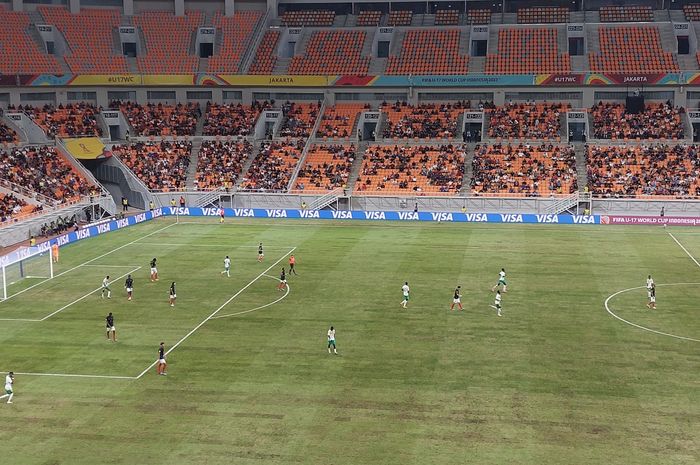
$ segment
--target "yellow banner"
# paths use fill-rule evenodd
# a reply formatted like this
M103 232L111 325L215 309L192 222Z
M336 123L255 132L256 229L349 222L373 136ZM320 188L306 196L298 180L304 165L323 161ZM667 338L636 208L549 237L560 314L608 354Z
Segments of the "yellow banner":
M191 74L183 75L150 74L145 74L143 77L143 85L150 85L157 86L168 85L177 86L186 85L190 86L195 85L195 75Z
M71 155L77 159L85 159L83 160L92 159L105 158L110 155L105 150L105 145L96 137L87 137L85 138L64 139L64 144Z
M108 75L75 75L73 79L70 81L70 85L74 86L79 85L86 85L121 86L142 85L142 80L141 75L135 74L110 74Z
M250 86L268 86L291 87L315 87L331 85L335 82L337 76L311 75L218 75L218 77L229 85Z

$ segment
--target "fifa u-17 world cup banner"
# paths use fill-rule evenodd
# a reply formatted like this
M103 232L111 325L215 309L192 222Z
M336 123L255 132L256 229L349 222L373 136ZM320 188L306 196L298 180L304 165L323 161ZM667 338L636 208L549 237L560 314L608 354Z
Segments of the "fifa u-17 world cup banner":
M600 217L600 224L609 225L659 225L682 226L700 226L700 217L648 216L640 216L626 215L622 216L614 215L604 215Z

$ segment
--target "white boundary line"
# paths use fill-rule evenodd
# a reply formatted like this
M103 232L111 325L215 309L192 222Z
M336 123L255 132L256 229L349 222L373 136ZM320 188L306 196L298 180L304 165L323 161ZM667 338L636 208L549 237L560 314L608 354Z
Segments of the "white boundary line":
M59 377L86 378L112 379L116 379L133 380L137 378L131 376L124 376L102 375L80 374L49 373L43 373L21 372L13 372L17 375L28 376L36 376ZM5 371L0 373L9 373Z
M87 264L89 265L81 265L84 267L90 267L109 268L128 268L138 266L136 265L103 265L99 264L97 265L91 264Z
M211 248L256 248L257 250L258 245L243 245L211 244L198 244L176 243L160 243L142 242L138 242L138 244L152 246L164 246L177 247L184 246L188 247ZM265 249L288 249L293 246L264 246Z
M81 264L75 266L58 274L54 275L54 279L77 269L83 266L85 266L97 260L136 243L140 240L158 233L177 224L178 223L172 223L168 225L123 245L87 261ZM48 281L47 279L41 282L24 289L10 296L6 299L0 301L0 303L6 302L11 299L40 285Z
M253 312L273 305L287 297L290 292L290 287L287 283L285 294L280 297L272 302L266 304L261 306L256 307L252 309L235 313L223 315L218 315L211 318L212 319L219 319L229 317L236 316ZM274 280L279 280L275 276L265 275L263 276L270 278Z
M678 339L696 342L700 342L700 339L696 339L688 337L671 334L645 327L622 318L614 313L609 306L609 301L618 295L630 291L642 289L646 289L645 285L621 290L611 295L605 300L604 305L607 312L615 318L631 326L650 332L661 335ZM669 284L657 284L657 286L666 286L689 285L698 285L699 283L671 283Z
M668 232L669 235L681 248L691 259L699 268L700 264L689 252L676 238L672 233Z
M202 321L194 328L172 346L169 350L165 352L166 356L174 350L183 342L198 330L202 326L232 301L249 287L262 277L280 262L297 249L293 247L285 254L242 288L227 300L211 314ZM139 379L155 366L158 360L155 360L135 378Z

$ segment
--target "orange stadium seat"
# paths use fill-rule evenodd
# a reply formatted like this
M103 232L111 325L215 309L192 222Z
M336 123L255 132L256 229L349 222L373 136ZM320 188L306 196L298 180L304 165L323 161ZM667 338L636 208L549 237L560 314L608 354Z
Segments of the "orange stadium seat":
M40 6L39 10L47 23L55 26L61 31L67 42L70 50L69 54L65 55L65 59L72 72L83 74L96 74L125 73L129 71L126 58L114 52L113 32L121 25L121 16L119 11L115 9L81 9L80 14L72 14L66 9L62 7L54 7Z
M234 74L240 72L240 66L243 55L250 43L255 28L262 16L262 11L242 11L236 13L232 16L224 16L221 12L217 12L214 18L214 26L221 31L222 42L219 53L211 57L208 64L208 71L211 73L230 73Z
M599 37L601 54L589 53L591 71L596 72L621 73L657 73L676 72L680 70L677 60L673 53L664 51L661 44L659 28L651 26L620 26L618 27L599 27Z
M460 20L460 16L459 11L455 10L437 10L435 16L435 25L455 26L459 24Z
M392 10L388 16L388 26L410 26L412 21L413 12L410 10Z
M567 23L570 19L569 9L565 7L532 7L530 8L520 8L517 12L517 19L519 24L534 24L557 23Z
M212 189L222 187L229 189L235 185L242 171L244 163L251 155L253 151L252 145L246 141L203 141L198 157L195 186L198 189Z
M683 10L685 15L686 20L691 21L700 21L700 4L688 4L683 6Z
M322 120L317 132L317 137L332 138L345 138L352 137L356 122L360 114L367 106L363 104L337 104L334 106L327 107L322 117Z
M360 12L357 17L357 21L356 22L357 26L379 26L381 19L382 14L381 11L374 11L366 10Z
M423 29L415 30L411 29L406 33L399 56L389 55L386 71L386 75L425 75L430 74L441 75L464 74L468 72L469 55L459 55L460 31L456 29L443 30L433 29Z
M280 34L279 30L268 30L265 33L257 49L252 63L250 66L248 73L258 75L268 75L272 73L277 60L275 49L279 40Z
M418 106L413 106L398 102L393 104L386 104L381 105L381 111L386 114L387 120L383 134L384 138L401 139L443 139L452 138L459 135L457 125L458 119L465 109L469 107L469 102L459 102L452 104L422 104Z
M138 142L128 146L113 146L113 153L151 190L169 191L180 190L185 187L186 176L190 161L192 146L191 142L185 141L150 141L146 142Z
M32 118L36 124L40 126L49 137L53 137L102 136L102 129L98 123L97 118L100 109L94 106L83 103L76 104L60 105L57 107L50 105L46 105L42 107L17 107L20 111L22 110Z
M284 24L288 26L332 26L335 18L335 12L327 10L305 10L301 11L288 11L283 14L281 19Z
M38 74L43 73L59 75L63 74L62 68L54 56L46 54L28 33L30 22L29 14L25 12L14 12L0 9L0 22L2 26L0 30L0 74Z
M659 103L647 104L643 112L634 114L626 112L625 105L618 103L604 103L600 102L591 109L593 120L593 138L621 140L630 139L683 139L683 124L680 109L674 107L668 103L663 104Z
M306 141L300 138L298 141L270 142L264 144L254 159L250 167L244 176L242 186L245 189L261 191L287 191L291 177L299 161Z
M113 102L111 107L120 109L137 135L144 136L194 136L200 111L198 104L190 102L186 104L170 105L159 103L142 105L130 102Z
M557 29L537 28L509 28L499 30L498 37L498 53L487 55L484 71L488 74L528 74L551 73L569 73L571 69L569 53L559 53L558 46L558 33Z
M653 11L651 6L629 5L625 5L621 6L604 6L600 8L599 13L601 22L649 22L653 21Z
M485 9L475 9L467 11L467 24L482 25L489 24L491 21L491 10Z
M286 102L282 107L283 112L285 119L280 129L280 135L283 137L308 138L317 118L319 115L320 105L315 103L306 104L304 103L294 103Z
M289 66L288 73L294 75L323 74L341 74L364 75L368 74L370 58L361 55L366 36L365 31L339 30L324 30L313 32L306 48L304 55L293 57Z
M321 194L340 187L346 187L353 163L356 157L356 150L354 145L323 145L311 147L298 174L293 192L300 193L316 193Z
M146 11L133 18L134 24L142 30L146 46L146 54L137 58L139 70L144 73L159 74L188 74L197 73L199 58L189 53L193 36L198 27L203 24L204 14L200 11L187 11L185 16L176 16L169 12L155 11Z
M537 104L513 103L500 107L488 109L489 121L488 136L494 138L555 139L561 137L561 113L565 111L568 106L556 103L550 104L545 103Z
M22 217L32 212L35 208L35 206L27 204L27 202L17 197L11 193L6 194L4 193L0 193L0 224L4 224L8 221Z

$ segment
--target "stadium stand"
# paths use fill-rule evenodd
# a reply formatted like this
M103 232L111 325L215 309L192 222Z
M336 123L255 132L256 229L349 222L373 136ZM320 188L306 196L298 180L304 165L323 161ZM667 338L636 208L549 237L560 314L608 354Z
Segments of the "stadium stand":
M324 30L313 32L306 48L304 55L292 57L287 73L297 75L322 74L335 74L368 75L370 58L361 56L361 52L367 35L364 31L342 30Z
M517 21L521 24L535 24L558 23L567 23L570 19L569 9L565 7L531 7L529 8L521 8L517 10Z
M252 145L247 141L203 141L198 156L195 186L198 189L211 189L220 187L231 188L235 185L241 173L244 163L251 155L253 151Z
M489 123L488 136L494 138L553 139L560 137L561 125L561 112L569 107L558 103L546 104L511 103L504 106L486 110L489 116Z
M462 148L454 145L430 146L395 146L369 146L365 152L360 174L355 184L354 194L359 195L367 194L376 195L456 195L462 187L464 172L465 153Z
M115 9L94 9L84 8L77 14L71 14L66 8L41 6L39 10L47 23L53 25L59 29L65 38L70 49L70 54L65 55L65 59L72 72L86 74L126 73L129 71L126 59L123 55L114 54L114 44L113 33L121 25L121 16L119 11Z
M133 23L142 30L146 46L146 55L137 57L138 68L142 73L163 74L184 74L197 73L199 58L189 54L192 38L197 28L203 24L204 14L200 11L187 11L185 16L176 16L169 12L157 11L146 11L133 17Z
M412 21L413 13L411 10L393 10L389 13L387 22L389 26L410 26Z
M327 10L305 10L301 11L285 11L281 18L283 23L288 26L299 27L303 26L326 27L332 26L335 18L335 12Z
M459 55L460 31L456 29L445 30L433 29L413 29L406 32L402 48L398 56L390 55L388 59L386 71L386 75L433 74L439 75L452 74L466 74L468 70L469 55Z
M382 14L381 11L374 11L366 10L362 11L358 14L356 22L357 26L367 27L374 26L379 26L381 19Z
M226 16L221 12L216 13L213 23L215 27L221 31L221 46L219 52L210 58L208 64L208 71L212 73L229 73L234 74L240 72L241 61L246 50L249 46L256 26L262 16L262 12L258 11L240 11L231 16Z
M352 137L357 119L362 111L368 108L368 105L360 104L337 104L334 106L330 106L326 108L322 116L322 120L317 132L317 137L332 138L345 138Z
M551 28L509 28L498 30L498 52L494 54L487 54L485 69L486 74L510 74L567 73L571 71L570 57L568 53L558 53L558 30Z
M110 107L116 109L120 109L138 136L163 136L174 135L179 136L194 135L198 118L202 115L198 104L194 103L171 105L150 103L143 105L131 102L113 102Z
M320 104L313 103L309 104L302 103L286 102L282 107L282 109L285 119L280 129L280 136L285 137L308 138L318 116L320 109Z
M636 114L626 113L624 104L618 103L606 103L600 102L592 107L593 127L593 137L600 139L683 139L683 125L681 117L682 108L674 108L670 102L646 105L644 112Z
M663 51L658 27L648 26L619 26L617 27L599 27L600 55L590 52L589 57L591 71L596 72L623 73L655 73L679 71L678 61L672 52Z
M15 143L19 142L19 137L17 133L11 128L2 122L0 120L0 143L6 144L11 143Z
M208 103L206 110L206 119L203 128L203 135L208 136L248 136L252 134L254 130L256 122L261 112L265 109L270 108L270 103L266 101L262 102L253 101L252 105L244 105L239 103L221 104L216 104Z
M477 195L498 195L538 197L573 193L577 188L575 153L573 147L562 147L544 143L538 146L529 144L476 146L473 164L473 174L471 185L473 193Z
M244 176L242 185L244 189L260 191L286 191L294 171L300 159L306 140L300 139L295 142L291 140L270 142L264 144L254 159L251 166Z
M460 16L459 11L455 10L437 10L436 12L434 21L435 25L450 26L454 26L459 25Z
M491 16L492 12L488 9L476 9L472 10L467 10L467 20L468 24L477 25L483 25L491 23Z
M28 12L15 12L0 8L0 22L3 26L0 30L0 71L4 74L36 74L41 73L62 74L62 68L53 55L48 55L30 35L29 30L31 21Z
M74 201L82 196L89 195L94 188L73 166L58 153L55 147L47 146L24 146L6 150L0 150L0 177L25 188L32 190L61 203Z
M61 105L57 107L51 105L47 105L40 107L21 106L17 107L17 111L23 111L39 125L50 138L59 137L98 136L102 136L102 128L98 125L97 116L101 109L92 105L84 103ZM11 105L9 108L14 109Z
M677 145L673 146L663 145L637 145L633 146L587 146L586 159L589 188L594 196L606 197L651 196L669 196L684 198L691 197L696 198L700 196L700 146Z
M190 141L149 141L145 142L138 142L131 145L115 145L111 151L151 190L171 191L185 188L186 175L190 160L192 145Z
M280 32L277 30L268 30L265 33L256 51L253 61L250 66L248 73L250 74L263 75L268 75L272 73L277 60L275 53L275 50L280 37Z
M688 4L683 6L683 10L685 15L686 20L691 21L700 21L700 4Z
M356 157L356 149L354 145L324 145L311 147L307 154L303 165L298 172L294 190L308 193L324 193L339 187L346 187L353 163Z
M602 6L599 11L600 19L601 22L649 22L653 21L653 12L651 6L631 5L624 5L620 6Z
M24 200L18 198L11 193L8 194L0 193L0 223L4 223L23 214L30 213L34 208L26 203Z
M452 138L458 135L457 126L460 115L470 106L469 102L457 102L453 104L422 104L416 107L409 105L404 102L397 102L393 104L383 103L380 110L387 115L387 119L383 134L383 138L402 139L421 139Z

